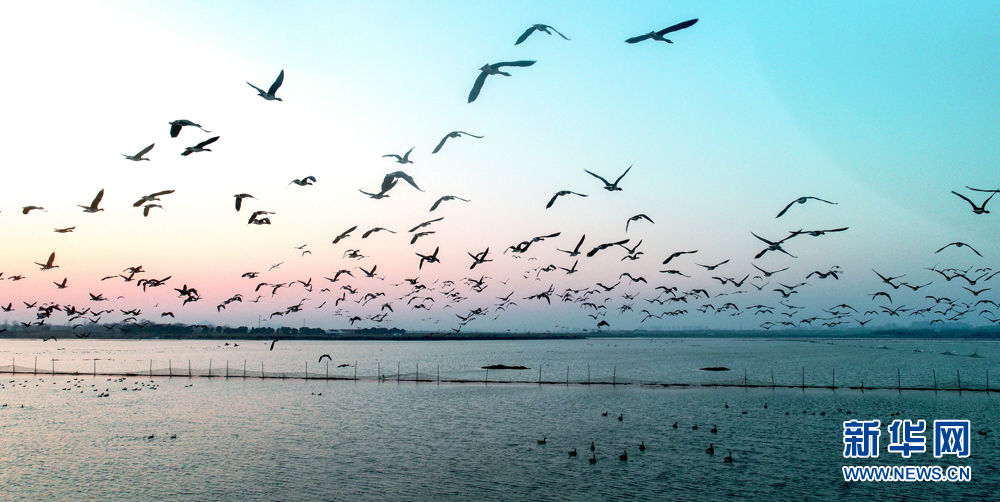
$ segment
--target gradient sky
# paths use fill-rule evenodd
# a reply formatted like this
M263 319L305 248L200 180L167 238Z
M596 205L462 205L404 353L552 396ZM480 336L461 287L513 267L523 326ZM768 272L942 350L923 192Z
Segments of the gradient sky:
M556 292L616 282L623 271L648 280L606 293L610 328L751 327L786 316L706 314L694 310L703 303L780 306L775 283L796 284L812 271L841 266L840 280L811 278L788 302L805 308L791 320L823 314L822 309L845 302L863 311L888 307L926 308L928 294L966 300L1000 300L993 290L974 296L926 267L985 268L994 265L1000 248L995 214L975 215L952 189L980 202L989 195L964 188L997 189L999 60L996 2L840 2L824 6L791 2L631 2L627 7L603 2L330 2L114 2L25 2L8 6L0 23L0 40L7 50L2 117L4 193L0 200L0 271L26 280L0 282L0 303L19 307L1 318L25 321L35 318L19 301L143 309L143 318L157 321L165 310L188 323L249 324L305 299L303 312L271 319L269 326L347 327L349 315L374 315L387 300L396 308L387 325L414 329L451 329L470 308L491 308L465 329L482 331L592 329L597 325L577 304L523 299L553 286ZM713 295L738 291L710 277L755 275L751 262L769 271L789 266L761 291L663 306L646 303L658 285L708 289ZM432 311L407 311L398 282L419 276L423 284L452 279L467 299L445 310L441 293ZM335 312L331 303L342 292L322 278L342 269L376 266L384 279L348 280L362 293L384 291L388 297ZM623 262L620 247L580 260L578 274L530 271L551 264L569 268L575 261L555 248L571 249L585 233L584 247L626 238L642 242L642 259ZM795 259L775 253L752 259L764 247L751 233L778 240L792 231L846 227L848 231L786 242ZM312 294L297 286L216 312L216 305L237 293L252 300L254 285L313 278ZM521 59L539 62L488 79L477 102L465 102L482 64ZM132 283L100 279L141 263L148 278L172 277L166 286L144 293ZM401 167L427 192L400 184L383 200L368 199L357 190L377 191L383 175ZM664 42L625 43L624 39L695 17L701 21ZM132 205L142 194L175 189L147 219ZM245 82L266 88L283 68L282 102L262 100ZM560 237L537 243L518 260L502 250L521 241L557 231ZM516 47L514 40L533 23L551 24L572 40L536 33ZM620 192L607 192L584 168L613 179L631 165ZM410 246L408 228L442 215L432 234ZM934 283L916 292L883 285L872 269L913 284ZM779 220L774 217L789 202L807 194L839 203L797 205ZM197 287L204 300L183 307L172 288ZM197 121L213 134L190 128L170 139L169 120ZM417 271L416 252L429 253L439 245L442 262ZM273 210L271 226L247 226L248 211ZM184 148L216 135L213 151L181 157ZM429 152L452 129L486 137L451 139L437 155ZM687 315L642 321L641 311L688 310ZM413 148L412 163L402 167L380 156ZM486 274L488 289L477 295L459 281ZM472 254L488 247L494 261L469 271ZM559 189L585 193L589 198L563 197L548 211L544 204ZM512 293L518 307L495 313L495 297ZM932 319L878 315L870 326ZM103 187L105 212L80 212ZM122 159L155 142L147 163ZM233 209L233 193L253 193L240 214ZM58 269L41 272L36 265L55 251ZM433 214L427 210L443 194L472 200L444 202ZM975 325L987 323L979 308L960 320ZM955 240L968 243L984 255L953 247L933 253ZM309 174L319 179L313 187L286 186ZM625 233L625 220L642 212L656 222L634 222ZM355 224L359 230L334 246L333 237ZM359 237L377 225L400 233ZM351 247L370 257L360 261L341 257ZM95 305L86 294L100 292L114 301ZM699 251L660 265L673 251ZM711 273L696 265L732 261ZM25 205L44 206L49 212L20 213ZM891 293L893 304L870 296L879 290ZM259 281L239 278L248 271L261 271ZM70 287L57 291L52 283L65 277ZM75 226L74 233L56 234L52 228ZM693 277L661 274L670 267ZM632 314L614 310L633 303Z

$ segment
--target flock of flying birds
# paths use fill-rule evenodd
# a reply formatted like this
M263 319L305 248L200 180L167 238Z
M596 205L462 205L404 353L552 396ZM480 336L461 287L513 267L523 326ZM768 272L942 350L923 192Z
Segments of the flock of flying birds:
M848 231L848 227L812 230L799 229L779 238L751 234L764 246L760 251L705 264L698 260L698 250L640 250L643 240L630 237L655 221L643 212L626 219L621 239L587 244L586 234L554 246L549 243L563 237L561 232L530 237L491 254L490 247L447 254L437 245L413 253L413 269L389 282L372 257L351 246L341 256L346 265L316 277L278 279L281 263L241 274L247 287L235 292L214 292L203 297L199 290L162 273L152 278L141 265L127 267L102 278L136 285L136 297L105 298L96 285L79 286L85 306L49 302L7 301L1 310L24 319L14 329L42 326L58 311L81 339L100 329L127 332L150 325L141 308L122 304L167 285L177 293L176 299L165 307L146 308L145 315L160 321L191 303L209 299L224 325L226 311L263 301L268 305L281 301L284 306L263 313L272 324L309 309L325 309L355 327L387 326L398 310L427 310L426 322L443 323L456 332L478 319L496 320L515 307L531 303L574 305L592 333L612 328L616 317L632 316L655 327L655 319L714 315L743 316L760 329L813 327L864 326L877 317L928 321L931 325L975 319L998 323L1000 306L986 294L999 271L976 265L960 268L932 266L920 272L935 278L912 284L902 273L871 270L874 289L864 303L842 303L824 308L804 307L794 297L821 283L837 282L846 271L835 264L823 270L793 270L793 264L769 271L756 261L769 253L779 253L784 260L796 259L792 245L810 237L821 237ZM634 270L601 270L604 280L583 288L556 288L556 279L582 271L598 253L616 258L624 265L655 255L663 258L659 277L637 276ZM522 60L483 65L468 96L469 104L479 98L488 76L512 76L502 68L528 68L537 61ZM399 170L385 174L377 190L359 188L359 193L376 200L389 197L400 181L423 193L414 176ZM420 279L443 260L466 260L471 276L454 279ZM966 187L971 194L953 193L971 205L973 215L989 214L986 205L999 190ZM402 234L379 225L363 231L356 224L333 237L330 245L337 246L344 240L363 241L377 233ZM403 235L410 245L423 244L436 233L435 226L445 215L416 224ZM664 36L694 26L697 18L627 39L629 45L648 40L674 43ZM631 165L612 181L590 170L583 171L603 184L593 186L613 193L637 189L627 185ZM0 271L0 280L6 281L0 297L18 295L12 283L29 279L23 264L6 263L15 273ZM488 276L493 260L522 260L522 278ZM132 205L148 217L174 189L143 195ZM936 253L961 253L960 259L984 258L974 247L962 242L951 242L938 249ZM838 204L818 197L804 196L791 201L776 214L779 219L799 205L821 206ZM47 280L59 266L56 251L35 264L43 274L32 274L32 280ZM529 265L543 258L529 252L548 246L565 255L566 262ZM571 40L551 26L536 23L515 40L517 46L539 32ZM267 91L247 82L264 100L276 101L285 76L283 69ZM221 136L213 136L183 149L181 156L208 153ZM275 210L248 210L248 225L271 225ZM177 138L185 128L211 132L187 119L170 121L170 138ZM449 139L486 137L461 131L446 133L430 154L440 154ZM718 283L711 289L685 286L694 275L703 273ZM589 197L574 190L558 190L540 210L550 209L565 196ZM430 206L429 213L439 210L443 203L473 202L455 195L442 195ZM86 213L100 213L104 192L102 188L88 205L77 205ZM402 166L413 163L413 148L404 153L382 155ZM304 190L319 182L316 176L308 175L288 182ZM134 162L147 161L156 143L124 158ZM251 193L234 194L236 212L241 212L247 199L258 200ZM942 282L962 285L941 296L929 294ZM55 279L54 288L64 289L76 286L66 277ZM25 218L46 207L31 205L20 208ZM303 259L313 251L294 245L296 259ZM968 197L978 193L990 193L980 205ZM76 227L54 228L58 234L72 233ZM488 321L479 323L481 331L490 331ZM743 293L757 301L739 301ZM506 285L513 278L520 288Z

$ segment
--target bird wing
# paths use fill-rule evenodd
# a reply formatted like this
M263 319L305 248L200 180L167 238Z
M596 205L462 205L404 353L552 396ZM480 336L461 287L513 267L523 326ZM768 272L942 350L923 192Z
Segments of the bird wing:
M693 25L698 22L698 19L694 19L679 23L664 29L657 32L658 35L662 36L666 34L684 29L689 27Z
M432 206L430 209L430 211L434 211L439 205L439 204L445 200L446 200L447 196L446 197L442 197L437 200Z
M969 203L969 204L973 206L973 208L976 208L975 204L969 199L966 197L954 191L952 191L952 193L958 196Z
M547 209L551 207L559 196L563 193L561 192L557 192L550 200L545 207Z
M155 143L148 146L135 155L136 158L141 157L150 151L155 145Z
M165 191L160 191L152 194L149 196L153 197L156 197L173 193L176 190L163 190Z
M101 189L98 193L93 200L91 205L89 206L93 209L96 209L103 197L104 193L104 189Z
M267 94L273 95L279 89L282 84L284 76L284 70L281 70L278 76L274 82L270 87Z
M786 206L785 207L785 208L780 211L776 217L777 218L778 218L785 214L790 207L797 202L797 198L795 201L793 201Z
M55 254L56 253L52 252L49 257L46 264L47 267L52 267L53 261L54 263Z
M608 186L612 186L611 185L607 180L600 176L590 171L585 169L585 172L597 178L603 182Z
M198 148L202 148L208 145L213 143L219 139L219 136L216 136L202 142L197 145Z
M503 67L509 66L520 67L527 67L532 65L537 62L533 60L520 60L522 61L503 62L497 63L490 65L492 68L497 69Z
M259 92L261 95L266 94L264 90L249 83L249 82L245 82ZM179 126L178 128L178 132L180 130Z
M418 190L420 191L424 191L417 186L415 182L411 176L401 171L396 171L398 172L393 173L394 176L402 179Z
M408 161L408 158L409 154L413 151L415 147L411 147L403 156L402 161Z
M478 97L488 75L486 72L482 72L477 78L472 88L468 97L468 103L472 102Z
M646 34L634 37L633 37L626 40L626 43L632 44L640 42L650 38L651 34Z
M455 131L458 133L462 135L464 135L472 137L479 139L481 139L485 136L479 136L475 135L462 131Z
M536 29L535 26L531 26L533 27L528 28L517 40L514 45L518 45L525 41Z
M833 202L829 201L816 197L810 197L812 196L808 197L808 198L816 200L830 204L837 205L838 203Z
M170 136L173 137L177 137L179 134L183 126L180 124L171 124L170 132Z
M442 148L446 141L450 136L450 134L449 134L444 137L443 137L439 143L434 149L431 154L433 154L437 153Z
M571 40L553 27L551 26L548 27L548 28L555 32L565 40Z
M630 164L630 167L626 169L626 171L615 180L617 181L613 184L616 185L617 185L620 180L629 172L632 166Z
M237 212L239 212L241 208L241 204L243 198L237 195L236 197L235 195L235 208Z

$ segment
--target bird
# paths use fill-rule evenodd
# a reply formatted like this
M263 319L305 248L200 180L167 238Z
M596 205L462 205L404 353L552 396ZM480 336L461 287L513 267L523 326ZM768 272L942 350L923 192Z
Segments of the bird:
M732 451L729 451L729 455L723 459L725 463L731 463L733 462L733 458L731 452Z
M280 338L276 338L275 340L274 338L270 345L269 351L273 351L276 342L281 340Z
M630 38L625 41L626 43L633 44L646 40L651 38L656 41L661 41L673 44L671 40L664 38L664 35L687 28L698 22L698 19L693 19L676 24L658 31L652 31L646 34Z
M76 227L74 226L72 227L61 228L56 228L53 230L57 233L68 233L73 232L73 231Z
M710 443L710 445L705 451L707 454L714 455L714 443Z
M196 145L192 147L186 147L184 152L181 153L182 156L186 156L192 153L208 151L212 151L211 149L203 148L206 146L213 143L218 140L221 136L215 136Z
M717 426L713 424L713 428L709 431L712 433L718 433Z
M639 448L640 451L645 451L646 449L645 444L644 446L644 441L642 441Z
M133 205L133 207L138 207L148 202L160 201L159 196L166 195L170 194L175 192L175 190L163 190L155 193L143 196L137 201Z
M396 184L398 179L402 179L421 192L425 191L418 187L413 178L409 175L402 171L396 171L391 173L386 174L382 183L382 193L386 192Z
M462 131L452 131L443 137L439 143L432 152L432 154L438 153L444 145L447 139L452 138L457 138L464 135L480 139L484 137L475 135Z
M421 237L429 235L436 233L435 231L425 231L423 232L418 232L414 234L413 235L410 242L411 246L413 244Z
M318 362L322 362L323 358L327 358L327 359L332 361L332 359L330 355L328 354L324 354L320 356Z
M768 247L758 253L755 257L755 260L763 256L766 252L771 251L780 251L794 258L797 258L781 248L781 243L791 237L787 237L779 241L775 242L770 241L759 236L752 232L751 233L755 237L769 245Z
M596 447L595 448L595 444L593 441L590 447L591 452L592 451L595 451Z
M44 212L48 212L47 211L44 207L29 205L30 206L26 206L22 207L22 214L27 215L30 211L35 210L39 210Z
M98 207L104 195L104 189L102 188L95 197L89 206L77 205L82 208L83 208L83 212L90 213L94 213L105 210Z
M574 447L574 449L567 454L570 456L577 456L577 451Z
M421 228L427 227L428 226L433 223L440 221L444 219L444 217L441 217L434 219L421 223L414 227L407 232L411 233Z
M621 461L627 461L628 457L627 454L627 450L623 450L623 455L622 453L619 457Z
M55 254L53 251L48 258L47 262L44 264L35 262L35 264L40 266L42 271L49 270L53 268L58 268L59 266L53 264L55 258Z
M544 438L541 440L537 440L537 443L540 444L546 444L546 438L542 437Z
M828 204L837 205L838 203L833 202L811 196L805 196L794 200L787 205L778 214L775 218L778 218L785 214L789 209L793 205L797 203L799 204L803 204L811 199L820 201Z
M545 209L551 208L557 198L566 195L570 195L570 194L579 196L584 197L588 197L588 195L578 193L567 190L563 190L556 193L549 201L545 207Z
M597 246L587 253L586 257L593 257L598 252L604 249L618 245L622 245L628 243L630 239L625 239L620 241L608 243L604 243Z
M438 208L438 207L442 202L447 201L454 200L458 200L466 202L470 202L470 200L464 199L460 197L450 195L446 195L438 199L431 207L429 211L433 211Z
M152 208L163 208L161 205L157 204L146 204L143 208L143 216L147 218L149 213Z
M969 203L972 207L973 214L989 214L989 211L985 210L986 205L993 196L997 194L994 191L980 206L976 206L971 200L964 196L954 191L951 192Z
M382 227L375 227L367 231L362 234L362 239L366 238L370 235L375 232L384 231L386 231L393 234L397 233L393 231Z
M242 193L234 195L235 199L235 208L238 213L241 209L243 198L251 198L256 199L256 197L246 193Z
M193 122L185 119L176 120L169 123L171 126L170 133L170 137L174 138L178 136L184 126L191 126L196 127L207 133L212 133L204 129L200 125Z
M960 247L967 247L976 254L981 257L983 256L975 249L971 246L967 244L960 242L953 242L942 247L933 254L939 253L950 246Z
M576 246L573 251L568 251L557 248L557 250L568 254L570 257L574 257L580 255L580 248L585 239L585 233Z
M331 243L336 244L341 240L349 236L350 233L357 229L357 225L355 225L345 231L339 235L335 237Z
M273 212L259 210L261 211L254 211L248 221L248 224L255 224L259 225L264 224L270 224L270 220L268 218L264 218L258 219L258 216L266 214L276 214Z
M382 156L383 158L390 157L394 157L396 160L396 162L401 164L414 163L409 160L409 154L413 151L415 147L410 148L403 156L396 154L387 154Z
M729 262L731 260L727 259L726 260L715 265L707 265L697 264L696 262L696 265L703 267L707 270L711 271L720 266Z
M602 181L605 185L604 189L611 191L619 191L623 190L617 185L621 180L630 170L632 166L630 165L623 174L619 176L613 184L608 182L607 180L600 176L588 170L584 171Z
M476 100L485 82L488 75L497 75L512 76L508 73L499 69L505 67L529 67L537 62L533 60L522 60L520 61L503 62L491 64L487 64L480 68L481 73L477 78L471 91L468 97L468 104Z
M589 463L594 464L596 463L596 454L594 454L590 460L589 458Z
M64 278L61 283L55 282L54 283L57 287L59 289L65 289L67 286L67 278Z
M560 36L565 40L571 40L551 26L542 24L535 24L528 28L517 40L514 45L518 45L525 41L533 32L538 31L551 35L550 29L554 32Z
M155 145L155 144L151 144L136 154L129 156L131 155L122 154L126 159L134 161L149 161L150 159L142 157L151 150Z
M282 101L282 99L275 96L275 94L282 84L284 76L284 70L281 70L278 76L274 82L266 92L250 83L246 83L258 91L258 95L267 100L273 100Z
M618 421L623 421L623 414L620 414L618 418Z
M697 250L693 250L695 251L681 251L672 253L662 264L665 265L669 263L672 259L680 256L684 254L692 254L697 252Z
M422 265L426 262L427 263L440 263L440 260L436 257L440 247L436 247L434 252L430 255L423 255L418 253L414 253L421 258L419 264L418 269L422 269Z
M286 187L294 184L298 186L307 186L311 185L317 181L314 176L307 176L301 179L295 179L290 182Z

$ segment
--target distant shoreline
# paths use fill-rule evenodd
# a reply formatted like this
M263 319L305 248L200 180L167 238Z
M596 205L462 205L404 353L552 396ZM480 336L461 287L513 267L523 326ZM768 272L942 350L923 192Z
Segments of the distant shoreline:
M882 328L830 330L811 329L763 330L724 330L702 329L658 331L633 330L625 331L543 333L481 332L434 332L376 328L344 330L313 328L258 328L167 324L149 324L142 328L135 324L125 330L119 328L108 330L101 326L82 332L75 331L68 326L50 325L23 327L8 326L8 330L0 333L0 339L23 339L44 338L120 340L149 340L160 339L183 340L274 340L385 341L486 340L566 340L600 338L677 338L788 339L894 339L1000 340L1000 326L972 327L944 329Z

